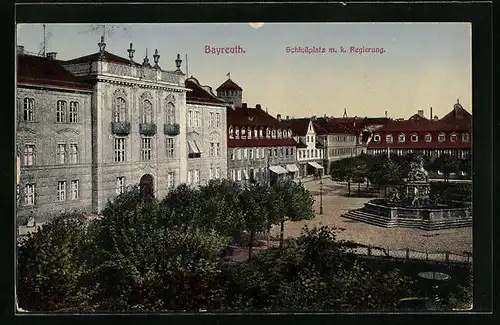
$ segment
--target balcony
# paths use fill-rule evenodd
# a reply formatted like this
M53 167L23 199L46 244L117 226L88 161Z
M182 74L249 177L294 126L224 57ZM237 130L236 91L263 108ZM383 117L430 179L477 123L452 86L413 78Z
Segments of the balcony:
M150 136L152 136L156 134L157 130L156 124L152 123L140 123L139 126L139 133L143 135Z
M111 123L112 129L112 133L118 135L126 135L130 134L131 126L129 122L113 122Z
M175 123L171 124L164 124L164 133L167 135L171 136L175 136L179 134L180 132L180 127L178 123Z

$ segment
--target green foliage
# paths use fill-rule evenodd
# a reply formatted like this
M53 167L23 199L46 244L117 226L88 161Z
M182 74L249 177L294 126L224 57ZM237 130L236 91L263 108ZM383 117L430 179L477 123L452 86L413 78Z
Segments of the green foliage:
M442 154L437 158L434 161L431 166L431 170L436 171L442 171L445 181L448 181L451 173L460 173L461 170L459 160L456 156L446 154Z
M444 203L453 201L460 202L472 202L472 183L460 182L448 183L450 182L432 182L430 188L430 195L432 199L440 201Z

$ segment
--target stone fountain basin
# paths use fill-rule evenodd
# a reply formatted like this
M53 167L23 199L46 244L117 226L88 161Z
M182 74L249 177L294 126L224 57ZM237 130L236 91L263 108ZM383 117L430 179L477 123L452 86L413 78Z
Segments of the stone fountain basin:
M471 217L470 209L465 204L455 203L451 205L438 204L434 205L410 206L394 203L384 199L374 199L364 204L364 210L370 213L379 215L393 219L416 219L434 221L434 220L465 219Z

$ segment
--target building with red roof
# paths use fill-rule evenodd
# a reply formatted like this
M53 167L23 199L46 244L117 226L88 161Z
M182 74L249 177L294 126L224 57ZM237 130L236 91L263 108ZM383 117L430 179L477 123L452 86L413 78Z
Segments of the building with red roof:
M245 103L237 104L243 101L241 97L242 92L241 88L229 79L216 89L219 97L222 95L230 106L227 110L228 168L228 175L232 180L243 181L252 179L272 182L283 177L296 178L299 170L295 162L295 155L297 144L292 137L292 131L278 119L275 118L262 109L260 103L251 108ZM229 98L224 96L224 91L233 91L228 88L233 88L236 93L230 93Z
M391 120L382 127L372 132L372 137L367 146L369 154L377 154L389 152L395 154L402 155L407 153L418 152L427 156L436 157L444 153L454 155L460 158L465 158L470 154L472 145L472 115L464 109L458 100L451 111L439 120L436 116L431 119L424 118L422 111L406 120Z

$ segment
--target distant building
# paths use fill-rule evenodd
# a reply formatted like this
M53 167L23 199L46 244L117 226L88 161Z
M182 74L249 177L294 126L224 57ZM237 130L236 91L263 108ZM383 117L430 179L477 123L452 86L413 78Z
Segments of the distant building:
M237 94L230 98L225 97L233 106L227 110L228 162L228 178L237 181L248 181L252 180L272 183L279 179L288 178L295 179L298 175L299 170L296 164L296 143L293 139L291 130L280 121L280 116L276 119L263 110L260 104L250 108L246 103L237 104L242 102L241 93L241 88L229 79L216 90L219 97L224 97L224 94ZM238 93L235 89L240 89ZM236 93L232 93L233 89Z
M197 185L205 185L212 179L219 179L227 177L227 132L226 109L227 103L223 100L217 97L209 86L203 86L193 77L189 77L185 83L186 87L190 89L186 95L187 106L186 111L188 152L187 167L187 183Z
M299 165L299 177L302 178L315 175L323 175L324 173L323 161L324 157L324 146L317 138L317 129L320 127L314 123L315 117L311 118L305 118L287 119L283 121L285 126L290 129L291 129L293 137L297 144L297 149L296 158Z
M426 119L421 110L407 120L397 121L390 121L381 128L373 131L372 138L367 147L370 154L379 154L389 152L392 154L402 155L414 152L418 152L431 157L438 157L444 153L453 155L459 158L465 158L471 153L472 147L472 115L464 109L458 100L451 111L439 120L436 116L431 119Z

